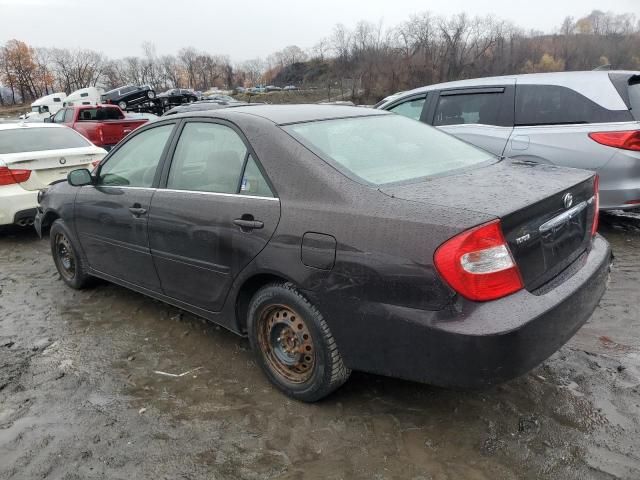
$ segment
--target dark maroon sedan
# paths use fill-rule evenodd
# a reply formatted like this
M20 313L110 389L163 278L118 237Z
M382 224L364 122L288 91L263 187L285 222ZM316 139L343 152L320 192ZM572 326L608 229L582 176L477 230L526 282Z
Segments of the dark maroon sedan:
M605 289L611 256L608 243L596 233L598 220L598 179L594 172L500 159L424 124L383 111L341 106L271 106L265 105L179 114L142 126L118 145L93 172L77 170L41 194L36 229L49 228L53 257L62 279L73 288L84 288L94 276L106 279L205 317L241 335L247 335L265 373L276 386L294 398L312 402L327 395L344 383L353 369L447 386L481 387L515 377L538 365L568 340L591 315Z

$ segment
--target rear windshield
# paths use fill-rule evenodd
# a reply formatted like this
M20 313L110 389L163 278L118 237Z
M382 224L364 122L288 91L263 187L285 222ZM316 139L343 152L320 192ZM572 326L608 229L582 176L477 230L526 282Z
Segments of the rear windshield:
M372 116L328 120L290 125L283 127L299 141L323 159L348 175L370 184L378 185L399 182L445 174L494 160L494 156L423 123L397 115L376 115Z
M83 109L79 112L78 121L120 120L125 118L121 111L116 108L108 108L103 107L99 108L91 108Z
M5 154L73 148L77 148L89 146L91 144L79 134L72 130L67 128L15 128L17 129L0 130L0 154Z

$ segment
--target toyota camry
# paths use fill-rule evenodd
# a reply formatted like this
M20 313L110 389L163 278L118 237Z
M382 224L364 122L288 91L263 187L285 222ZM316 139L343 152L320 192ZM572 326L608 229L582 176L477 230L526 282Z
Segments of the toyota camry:
M48 228L53 258L62 280L72 288L85 288L96 276L164 301L247 336L261 366L269 380L289 396L305 401L317 401L343 384L353 369L449 387L483 387L511 379L532 369L561 347L590 317L606 287L611 255L608 243L598 233L598 178L593 172L499 158L424 124L389 112L354 107L321 105L258 106L181 113L155 121L133 132L92 170L80 169L41 193L35 228L41 233Z

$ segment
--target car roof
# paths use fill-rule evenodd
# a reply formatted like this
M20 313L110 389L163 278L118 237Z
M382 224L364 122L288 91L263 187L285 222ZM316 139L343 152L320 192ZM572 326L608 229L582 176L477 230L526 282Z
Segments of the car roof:
M351 106L307 104L291 104L287 105L247 105L221 109L181 113L172 117L183 117L196 115L199 116L208 116L225 117L238 114L245 114L263 118L279 125L342 118L346 118L363 116L382 115L387 114L388 112Z
M39 128L68 128L63 125L53 123L35 122L16 122L14 123L0 123L0 130L8 130L30 128L28 129Z
M555 72L511 75L468 79L442 83L421 87L398 94L389 96L381 107L387 106L390 102L412 95L445 88L458 88L516 84L521 85L553 85L571 88L604 107L611 110L623 110L628 108L610 80L610 74L618 74L639 75L639 71L605 70L589 71Z

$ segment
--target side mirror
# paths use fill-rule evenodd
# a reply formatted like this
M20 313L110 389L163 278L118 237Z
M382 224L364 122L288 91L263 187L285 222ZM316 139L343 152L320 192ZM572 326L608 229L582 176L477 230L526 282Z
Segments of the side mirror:
M48 123L54 123L53 121L53 117L51 116L52 117L47 117L43 119L43 122Z
M89 170L87 169L77 169L70 172L67 177L67 180L70 185L80 187L78 186L82 186L89 185L93 183L93 179Z

